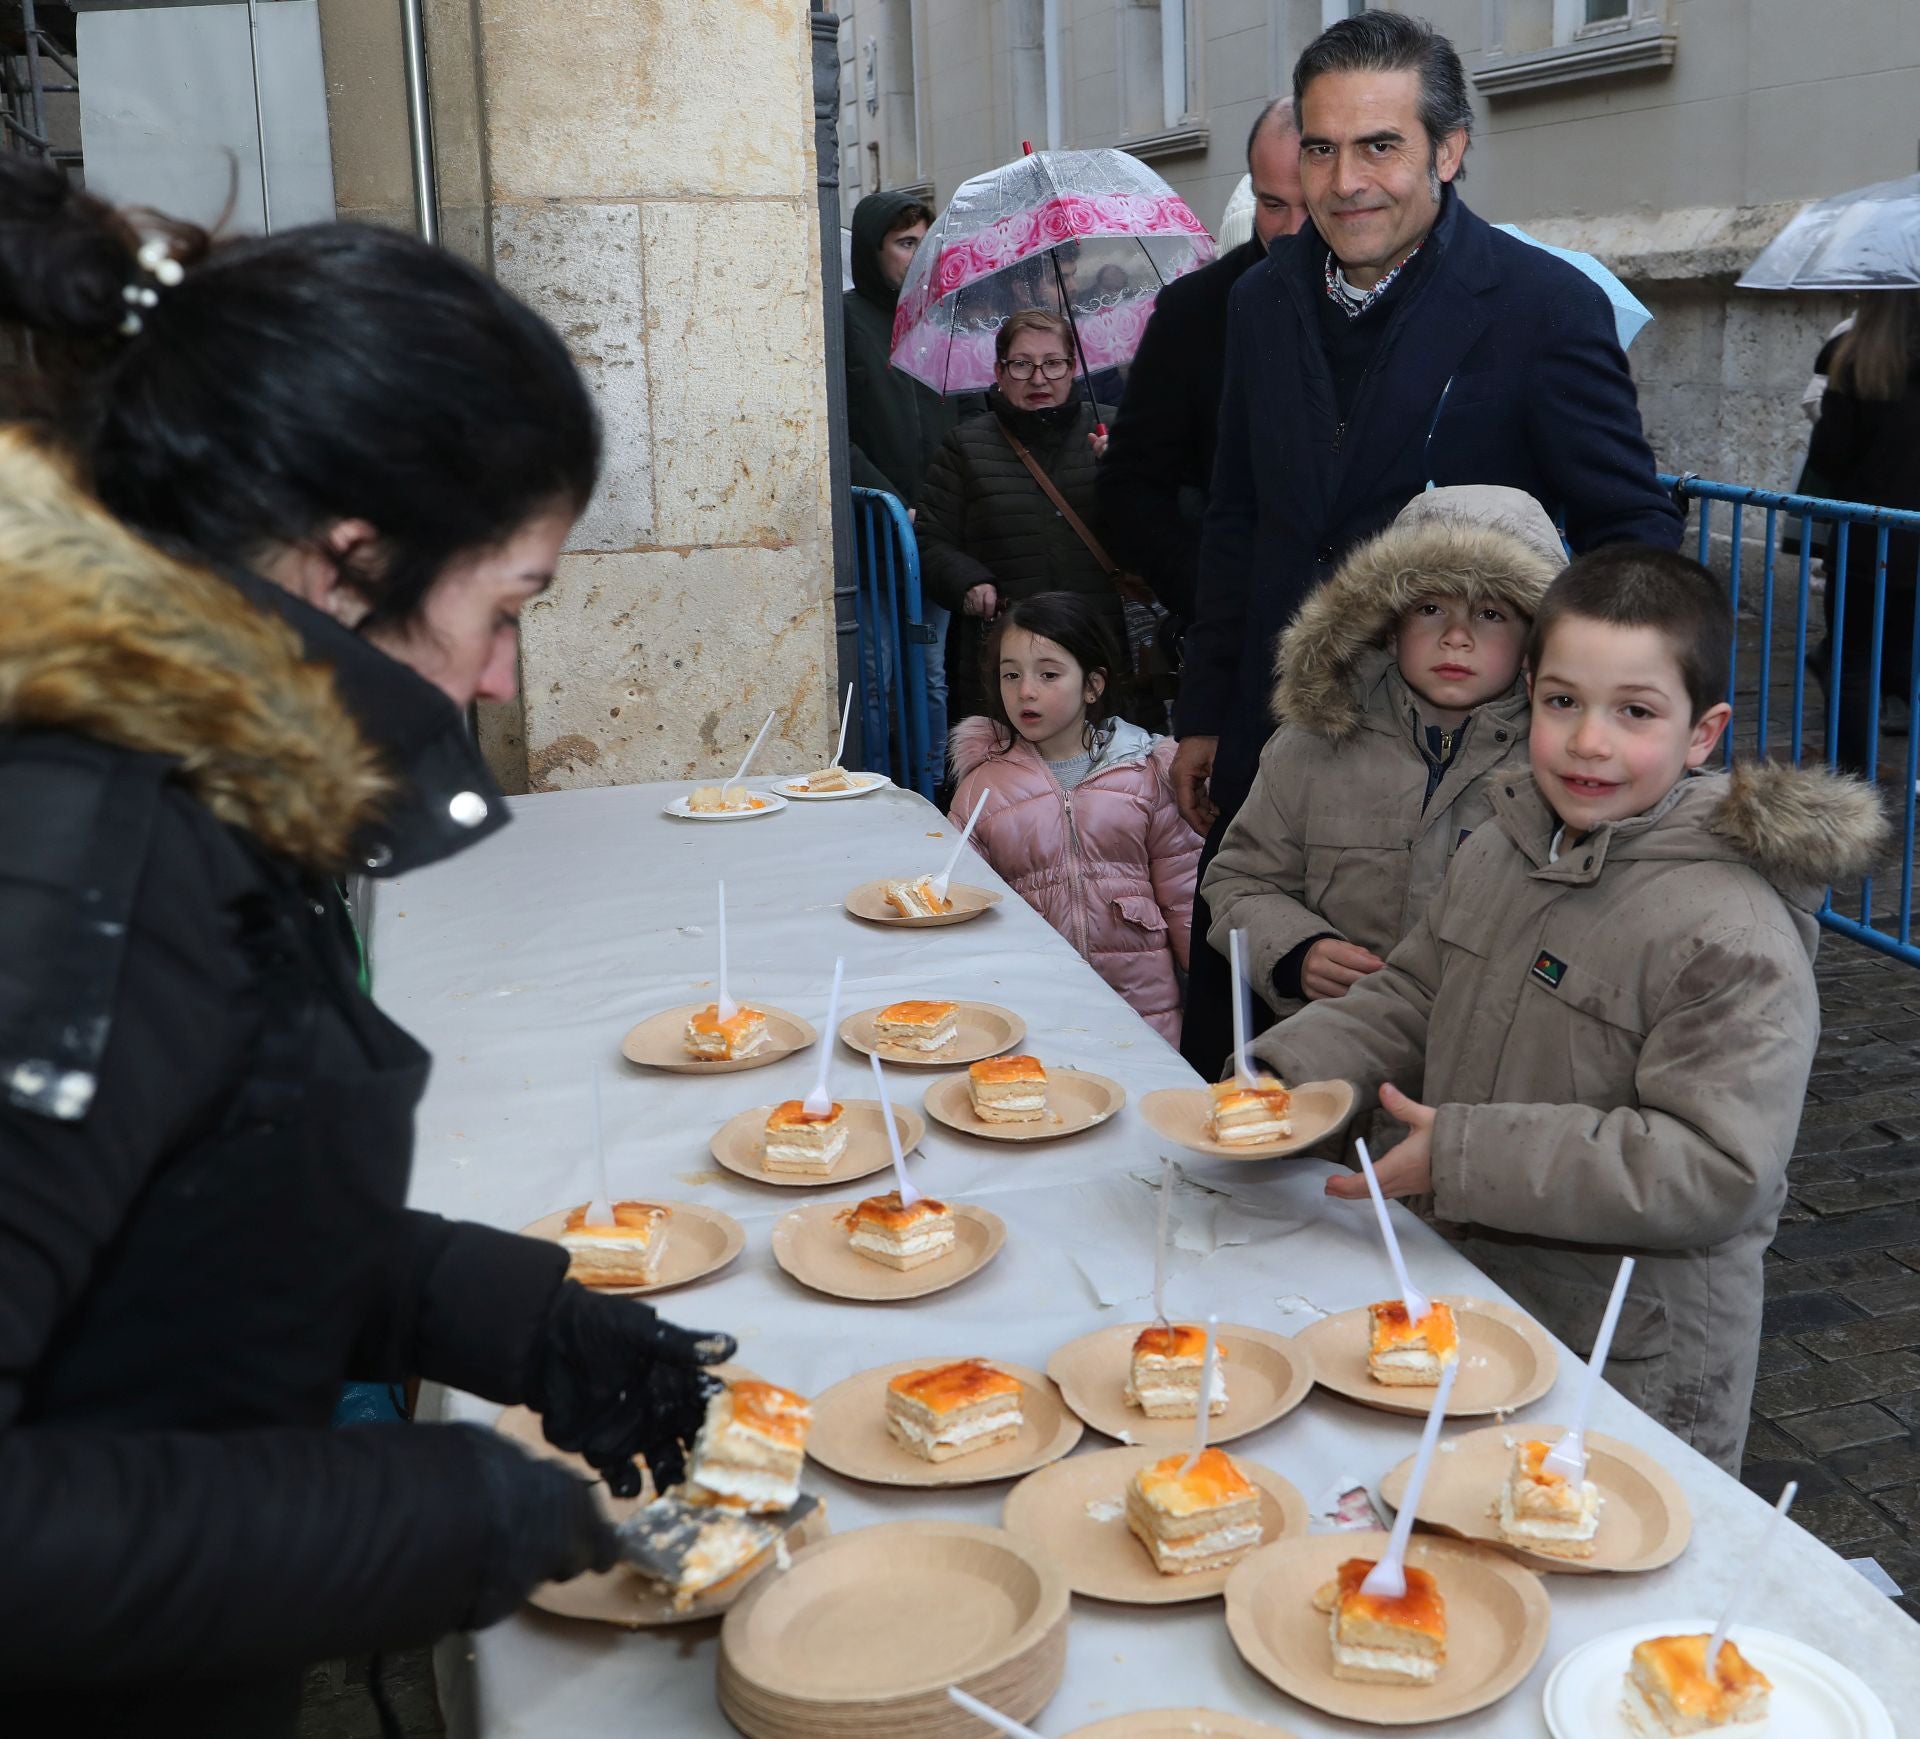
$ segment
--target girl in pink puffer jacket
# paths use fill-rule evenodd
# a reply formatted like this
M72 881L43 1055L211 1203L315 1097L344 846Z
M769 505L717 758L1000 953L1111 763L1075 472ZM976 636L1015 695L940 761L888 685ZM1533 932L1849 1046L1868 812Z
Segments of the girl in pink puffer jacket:
M950 734L951 765L956 783L952 819L961 826L984 789L988 794L973 839L992 866L1169 1042L1177 1042L1200 839L1179 816L1167 773L1176 745L1114 715L1109 681L1120 660L1109 628L1087 598L1055 591L1016 602L997 618L985 651L991 714L964 719Z

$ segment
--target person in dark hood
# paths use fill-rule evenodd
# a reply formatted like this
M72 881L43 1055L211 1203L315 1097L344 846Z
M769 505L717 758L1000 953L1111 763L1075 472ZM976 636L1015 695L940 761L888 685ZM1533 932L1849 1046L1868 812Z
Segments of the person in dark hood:
M342 1381L423 1378L537 1411L554 1446L579 1451L619 1490L675 1481L731 1340L675 1329L637 1301L588 1294L559 1246L406 1209L412 1130L430 1059L368 996L338 878L411 872L485 839L509 817L464 724L468 703L514 692L519 611L542 592L598 474L599 432L587 392L554 331L482 273L408 235L341 223L219 243L180 229L145 238L56 170L0 153L0 312L48 374L19 383L62 412L57 426L0 430L0 1091L0 1700L12 1731L271 1739L293 1733L305 1664L418 1644L504 1618L539 1584L614 1565L616 1545L587 1483L488 1430L454 1424L328 1429Z

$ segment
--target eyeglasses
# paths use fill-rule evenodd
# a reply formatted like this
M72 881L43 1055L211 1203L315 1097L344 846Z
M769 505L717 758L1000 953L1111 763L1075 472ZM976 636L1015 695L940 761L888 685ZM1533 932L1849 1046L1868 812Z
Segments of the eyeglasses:
M1007 360L1002 365L1013 379L1024 381L1031 379L1037 370L1047 381L1056 381L1064 377L1071 371L1073 365L1070 358L1055 356L1042 359L1037 363L1032 358L1018 357Z

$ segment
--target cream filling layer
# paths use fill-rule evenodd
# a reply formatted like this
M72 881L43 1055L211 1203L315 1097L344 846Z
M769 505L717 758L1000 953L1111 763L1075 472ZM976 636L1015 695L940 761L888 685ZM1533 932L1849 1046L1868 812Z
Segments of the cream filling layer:
M790 1508L798 1496L798 1467L791 1473L782 1475L761 1471L702 1463L689 1471L689 1482L716 1494L781 1509Z
M1514 1509L1511 1485L1502 1489L1499 1511L1499 1524L1504 1534L1520 1539L1531 1538L1547 1541L1583 1542L1593 1538L1597 1530L1601 1500L1596 1486L1590 1481L1584 1483L1582 1490L1583 1513L1579 1519L1570 1521L1519 1517Z
M1290 1138L1293 1132L1291 1120L1270 1119L1251 1123L1231 1123L1223 1127L1216 1122L1213 1127L1214 1139L1227 1144L1252 1143L1269 1140Z
M957 1036L957 1024L949 1022L932 1035L928 1036L890 1032L883 1028L876 1028L877 1035L883 1043L896 1048L926 1051L936 1050L953 1041Z
M1368 1670L1389 1672L1423 1684L1436 1682L1440 1664L1437 1658L1400 1650L1360 1647L1341 1643L1336 1636L1331 1644L1335 1663ZM1336 1627L1339 1619L1336 1613L1333 1621Z
M1171 1543L1155 1538L1155 1549L1158 1555L1170 1560L1202 1558L1258 1543L1262 1536L1262 1524L1256 1522L1225 1527L1178 1543Z
M1003 1111L1028 1110L1040 1111L1045 1109L1046 1102L1044 1088L1013 1094L984 1095L976 1091L974 1095L976 1104Z
M1404 1349L1369 1355L1371 1363L1393 1369L1428 1370L1437 1371L1442 1361L1433 1352L1417 1349Z
M950 1250L956 1242L954 1229L950 1226L899 1238L878 1235L864 1230L855 1230L850 1239L851 1248L864 1251L876 1251L892 1255L909 1256L935 1249Z
M1125 1397L1129 1402L1144 1407L1167 1404L1198 1405L1199 1373L1195 1370L1190 1382L1182 1383L1163 1377L1158 1381L1141 1382L1135 1378L1130 1377L1125 1388ZM1209 1391L1209 1412L1225 1409L1228 1398L1224 1372L1216 1365Z
M950 1446L1003 1430L1009 1425L1018 1426L1024 1421L1017 1405L1001 1411L981 1415L929 1430L918 1421L895 1412L887 1415L890 1426L914 1442L934 1447Z
M829 1169L845 1151L850 1137L844 1126L830 1133L823 1146L797 1143L769 1133L766 1139L764 1157L770 1163L781 1163Z

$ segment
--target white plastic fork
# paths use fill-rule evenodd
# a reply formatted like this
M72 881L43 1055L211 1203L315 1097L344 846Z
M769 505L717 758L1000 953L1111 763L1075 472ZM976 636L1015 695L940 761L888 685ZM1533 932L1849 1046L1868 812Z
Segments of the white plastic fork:
M947 898L951 874L965 848L986 800L988 794L984 789L977 800L972 813L945 867L933 881L933 891L938 899L943 900Z
M1206 1447L1211 1417L1211 1402L1215 1370L1218 1355L1215 1334L1218 1322L1218 1314L1210 1314L1207 1318L1194 1443L1180 1470L1182 1477L1195 1465Z
M1585 1429L1636 1260L1629 1256L1623 1258L1592 1350L1571 1426L1559 1437L1542 1461L1543 1470L1558 1475L1577 1488L1586 1478L1587 1456L1584 1439Z
M1386 1551L1361 1583L1361 1592L1369 1597L1396 1600L1404 1597L1406 1590L1404 1559L1416 1508L1435 1450L1441 1424L1459 1368L1457 1363L1446 1366L1430 1408L1414 1465L1398 1510Z
M728 988L728 959L726 905L724 879L717 883L718 917L718 947L719 951L716 1004L716 1017L723 1022L733 1019L738 1012L738 1004L731 998Z
M837 1032L837 1014L843 977L844 959L837 956L830 993L826 1028L827 1042L822 1044L818 1074L814 1086L803 1102L803 1109L809 1116L824 1117L832 1111L832 1101L827 1090L830 1064L835 1046L834 1036Z
M920 1199L920 1193L913 1187L908 1178L897 1125L894 1116L880 1060L877 1054L870 1054L878 1101L890 1148L900 1203L905 1207Z
M749 747L735 775L722 786L722 799L725 800L726 793L744 780L748 768L761 745L776 716L777 709L769 713L759 732Z
M1410 1328L1429 1312L1429 1301L1412 1283L1388 1213L1387 1204L1379 1185L1365 1140L1357 1139L1356 1145L1379 1225L1407 1314Z

